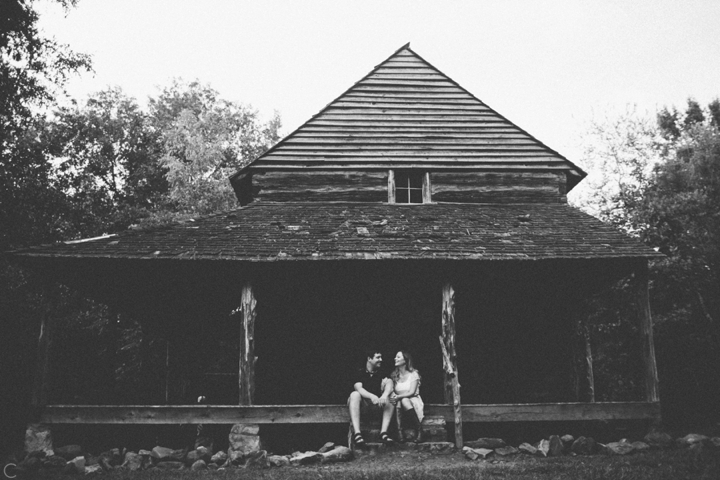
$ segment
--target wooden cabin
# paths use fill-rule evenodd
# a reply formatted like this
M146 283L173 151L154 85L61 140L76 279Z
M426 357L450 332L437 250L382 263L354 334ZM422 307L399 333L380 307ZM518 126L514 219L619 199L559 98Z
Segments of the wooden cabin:
M57 405L48 391L47 378L53 366L47 347L53 334L53 318L44 318L34 398L44 423L168 424L173 423L347 423L348 373L363 363L362 350L371 344L382 347L388 364L398 349L410 349L423 376L421 392L429 411L455 425L455 442L462 444L462 423L492 422L659 419L660 409L647 285L647 261L658 254L593 217L567 205L566 194L587 175L577 166L524 131L431 65L406 44L313 117L230 179L241 207L180 224L18 251L15 258L135 319L168 339L167 360L202 378L203 359L221 357L229 371L205 385L227 386L208 396L211 405L198 406L173 383L141 405ZM631 402L594 402L590 348L586 335L580 335L585 300L614 280L631 278L636 288L645 395ZM224 351L218 337L236 346Z

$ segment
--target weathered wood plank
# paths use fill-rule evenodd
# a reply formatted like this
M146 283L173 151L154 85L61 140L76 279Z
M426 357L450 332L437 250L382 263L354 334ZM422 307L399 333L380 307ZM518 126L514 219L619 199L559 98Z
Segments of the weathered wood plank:
M435 81L425 80L400 79L396 80L390 79L367 79L353 88L366 91L374 87L385 87L402 88L409 91L415 91L419 90L430 91L441 91L458 90L457 86L448 81L439 80Z
M633 281L635 285L636 294L637 311L641 338L644 367L644 373L646 400L649 402L659 402L659 384L654 345L652 320L649 302L648 281L648 267L647 260L641 260L635 268Z
M401 64L395 65L389 65L385 64L381 66L376 69L374 74L393 74L397 72L409 73L418 74L438 74L438 71L428 66L408 65L405 61Z
M381 172L356 172L334 173L320 172L309 175L303 173L287 172L269 172L264 175L256 175L254 182L258 191L255 196L258 200L279 202L294 201L346 201L369 202L386 202L386 183L387 171Z
M548 162L536 162L513 165L490 160L490 161L447 162L438 161L418 162L409 161L399 162L393 160L381 163L358 159L353 161L328 165L310 162L306 163L290 161L274 161L270 162L258 161L249 168L262 171L266 168L276 171L290 171L299 172L322 171L326 172L335 171L343 172L349 170L358 170L379 171L393 168L398 169L407 169L416 168L441 171L444 169L456 171L461 170L473 171L502 172L520 171L525 172L555 170L562 171L567 169L563 164L552 164Z
M395 135L340 135L328 133L321 135L299 135L287 140L284 144L288 146L310 147L314 145L320 146L347 145L365 145L370 142L377 146L395 146L405 148L412 147L419 148L435 146L437 148L447 146L453 148L466 147L475 148L493 145L503 142L515 145L532 145L531 142L515 134L508 134L502 137L498 136L492 137L488 136L482 137L465 137L457 136L449 138L445 138L440 141L435 141L427 135L417 134L413 136Z
M521 137L515 131L503 128L495 131L475 133L462 129L449 129L445 132L439 132L436 128L400 129L393 129L383 132L370 129L349 127L351 128L336 128L329 130L306 132L294 136L287 140L288 147L293 147L300 144L310 145L317 144L322 148L327 144L337 144L343 142L350 142L354 145L366 144L390 147L397 146L401 148L419 149L427 146L441 148L466 145L468 149L494 145L501 146L505 144L526 146L531 144ZM437 137L443 135L442 141L438 142L432 141ZM541 148L536 148L536 151L547 152Z
M432 102L441 102L446 101L454 103L456 101L463 101L462 103L478 104L478 100L468 93L460 91L456 91L437 93L430 96L413 92L393 91L384 91L377 89L370 91L362 91L352 90L340 97L344 99L351 98L361 98L365 97L372 98L381 98L385 101L405 101L405 99L413 99L413 101Z
M444 102L416 102L411 100L401 101L386 101L375 98L355 99L343 99L336 102L325 111L330 112L340 112L357 111L361 113L369 111L387 111L403 113L404 112L408 113L413 112L419 114L423 112L430 113L474 112L481 113L490 112L490 109L483 105L467 101L450 103Z
M257 406L211 405L173 405L169 406L135 405L126 406L48 405L42 410L41 423L56 424L221 424L248 423L271 424L336 423L348 423L349 417L347 405L269 405ZM462 405L463 422L520 422L545 421L626 420L658 419L660 414L660 404L656 402L619 402L615 403L583 403ZM425 404L425 414L431 416L441 416L450 423L454 422L455 413L452 405Z
M423 110L395 109L387 111L391 109L378 109L371 107L365 108L332 109L324 112L316 118L326 120L339 120L400 121L416 122L421 121L464 122L469 122L473 121L484 122L488 119L498 119L492 112L486 112L475 110L463 110L455 112L432 110Z
M441 127L434 126L418 125L413 126L395 125L380 127L376 125L356 125L352 124L332 125L315 125L311 123L306 125L301 133L354 134L369 135L367 136L378 135L383 136L403 134L434 136L440 136L455 135L469 138L495 134L513 134L522 133L518 129L510 125L503 124L494 126L484 125L482 129L477 129L477 126L472 127L453 125L445 125ZM296 133L293 137L300 134Z
M476 175L472 175L457 173L440 173L434 174L432 179L434 187L433 192L440 191L450 187L483 188L493 189L499 187L514 187L539 188L548 189L553 188L557 192L557 183L558 178L562 178L562 173L553 172L527 174L523 173L501 173L497 174L487 173L480 173Z
M404 115L414 114L418 116L423 115L477 115L486 116L495 114L492 110L482 104L463 101L446 102L446 101L422 102L415 99L399 99L385 100L381 98L370 97L368 98L343 98L325 109L323 113L355 113L359 114L372 113L378 113Z
M254 184L260 187L264 190L285 189L290 186L299 184L316 187L349 187L364 188L378 184L383 184L388 173L376 172L355 172L333 173L316 173L311 176L307 176L300 174L293 174L282 172L269 172L254 177Z
M386 146L380 146L367 143L350 145L336 144L322 146L308 145L286 145L285 150L272 155L279 156L314 155L342 154L360 152L374 154L387 152L396 155L428 155L445 156L449 155L460 156L471 156L481 152L516 152L520 154L543 152L537 146L509 143L501 145L484 145L462 146L446 145L431 147L416 147L400 145Z
M490 119L471 119L459 117L449 117L446 119L420 119L392 118L385 116L374 118L361 118L357 116L350 116L344 119L322 115L311 120L308 124L315 126L349 126L347 125L377 127L381 126L390 127L400 127L409 129L434 127L437 128L444 127L448 128L463 127L472 127L476 128L483 127L513 127L510 123L506 121L492 117L487 117Z
M410 72L403 70L399 70L385 69L384 71L373 73L367 76L365 80L397 80L420 81L428 81L432 82L437 81L441 81L446 82L447 78L438 73L433 71L419 72Z
M440 138L435 131L398 130L382 131L359 129L342 129L320 130L316 128L317 131L299 131L285 141L290 142L301 140L314 141L335 141L345 139L349 140L366 141L370 139L377 142L385 142L404 141L408 142L421 141L431 142L433 140L437 140L441 143L470 142L489 142L508 139L512 140L525 139L520 132L506 129L498 129L498 131L482 131L460 130L456 132L447 132Z
M289 191L268 191L257 197L259 201L276 202L280 203L285 202L359 202L384 203L387 199L387 193L385 185L375 188L371 190L328 190L296 189Z
M372 83L367 83L359 84L353 87L353 92L383 92L392 93L396 92L398 87L402 87L403 91L409 93L439 94L452 93L458 92L459 88L453 84L443 85L411 85L394 83L390 82L375 81Z
M404 154L400 152L376 153L370 151L362 155L326 154L313 156L305 154L299 155L270 154L261 159L264 161L276 159L285 161L290 159L294 162L315 162L324 158L332 158L336 163L357 161L366 162L372 159L389 161L406 159L410 161L426 158L441 163L450 163L470 161L481 161L488 158L491 163L494 159L502 157L503 162L518 162L522 163L535 162L547 162L565 164L557 158L539 152L503 151L460 153L454 153L450 156L434 152L428 152L423 155Z
M653 419L658 418L660 413L660 404L647 402L619 402L617 403L570 403L536 404L494 405L463 405L463 418L464 422L553 421L615 420L630 420ZM451 412L445 412L445 416L448 421Z
M564 181L564 176L558 173L549 172L545 173L490 174L486 173L465 174L445 173L432 173L432 197L434 201L473 203L520 203L531 202L554 203L564 203L566 199L565 195L560 193L558 186L560 180Z

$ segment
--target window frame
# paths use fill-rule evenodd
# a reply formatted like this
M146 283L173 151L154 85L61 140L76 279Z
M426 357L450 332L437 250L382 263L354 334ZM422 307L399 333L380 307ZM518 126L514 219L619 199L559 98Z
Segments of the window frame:
M426 171L400 170L390 169L388 172L388 203L391 204L414 205L419 205L428 203L432 203L430 173ZM406 202L397 202L397 189L396 180L399 173L413 173L421 175L422 183L420 187L408 185L409 186L402 189L408 192L408 200L410 200L409 194L411 189L421 190L421 202L416 203ZM408 175L408 183L411 177Z

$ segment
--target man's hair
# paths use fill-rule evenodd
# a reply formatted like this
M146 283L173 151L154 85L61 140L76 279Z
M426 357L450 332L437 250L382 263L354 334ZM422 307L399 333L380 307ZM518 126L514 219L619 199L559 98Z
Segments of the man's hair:
M376 353L383 353L378 349L371 349L371 348L365 350L365 359L372 358L374 357Z

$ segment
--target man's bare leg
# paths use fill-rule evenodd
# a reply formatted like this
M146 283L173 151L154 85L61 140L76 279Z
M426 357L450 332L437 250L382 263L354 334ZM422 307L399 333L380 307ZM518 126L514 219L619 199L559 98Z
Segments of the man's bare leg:
M360 433L360 404L362 398L358 391L353 391L350 396L348 404L351 421L353 427L354 433Z
M383 406L383 414L381 428L381 432L387 432L394 412L395 410L395 406L389 403Z
M383 405L383 414L381 428L381 432L387 432L395 410L395 406L391 403L387 403L389 404ZM387 398L391 394L394 387L393 383L390 379L385 379L382 386L383 388L383 393Z

